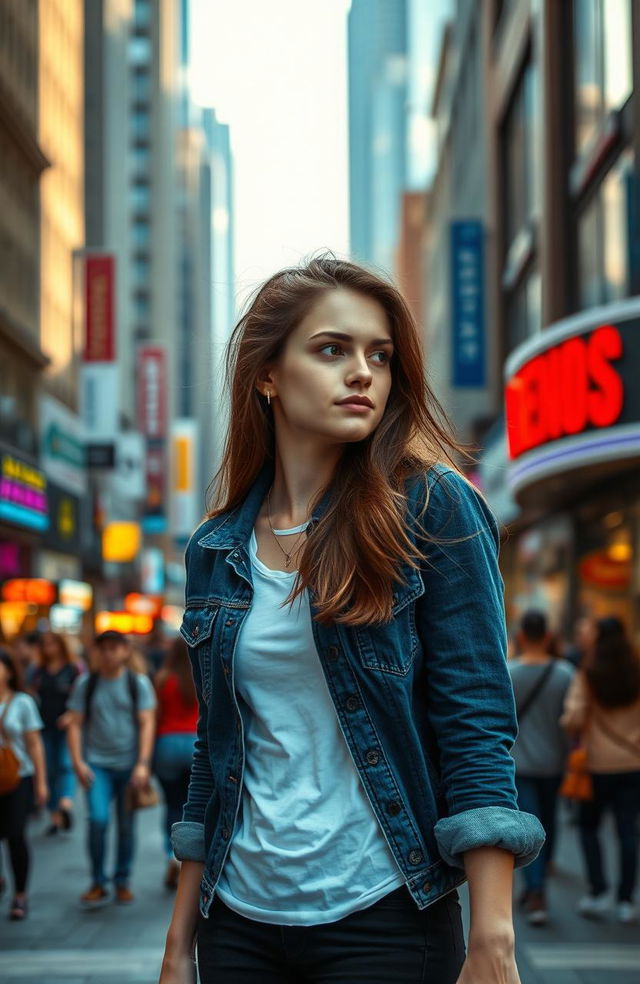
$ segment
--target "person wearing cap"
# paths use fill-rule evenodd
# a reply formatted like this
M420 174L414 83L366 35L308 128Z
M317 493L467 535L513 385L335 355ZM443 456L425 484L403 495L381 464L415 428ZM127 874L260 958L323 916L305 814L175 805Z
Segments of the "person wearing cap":
M127 788L130 784L142 788L149 784L154 733L156 701L153 688L147 676L129 669L130 646L125 636L117 630L107 630L95 638L96 661L95 672L83 675L76 682L67 704L71 719L68 730L68 742L74 770L87 795L88 813L88 849L92 873L92 884L79 900L83 908L96 908L110 901L105 870L105 848L112 801L116 803L118 842L114 878L115 900L123 905L134 900L129 885L134 849L134 815L127 804Z

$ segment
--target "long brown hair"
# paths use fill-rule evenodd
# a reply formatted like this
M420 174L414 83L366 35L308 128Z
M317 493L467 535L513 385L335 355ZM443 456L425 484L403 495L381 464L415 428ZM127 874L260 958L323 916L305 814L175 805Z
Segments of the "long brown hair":
M596 637L592 648L585 659L585 672L590 691L599 704L608 708L626 707L635 703L640 697L640 661L628 637L623 623L618 617L611 616L600 619L596 624Z
M340 481L333 482L326 511L308 535L299 565L299 576L292 598L309 586L313 589L318 621L363 624L387 621L391 618L393 583L398 580L400 563L415 566L416 549L406 533L404 481L409 477L424 472L437 462L444 462L457 471L454 453L466 455L466 448L454 440L450 423L426 380L418 326L400 292L389 282L369 270L325 252L298 267L285 269L272 276L257 290L235 328L227 352L226 374L230 395L230 422L221 465L211 485L215 497L208 516L215 516L242 503L264 465L274 460L275 440L272 412L256 387L261 370L280 356L288 337L325 293L341 288L356 291L378 302L387 315L395 349L391 362L392 384L384 415L375 431L363 441L346 445L339 466ZM321 490L312 505L315 509L326 490Z
M196 703L197 699L190 663L188 648L181 636L177 636L170 644L161 667L155 679L155 687L159 690L168 677L173 674L177 677L180 693L185 705L190 707Z
M75 662L75 659L67 640L62 634L48 630L41 635L38 656L39 666L46 668L48 660L45 651L45 638L48 636L53 640L58 648L58 653L66 664L71 664Z

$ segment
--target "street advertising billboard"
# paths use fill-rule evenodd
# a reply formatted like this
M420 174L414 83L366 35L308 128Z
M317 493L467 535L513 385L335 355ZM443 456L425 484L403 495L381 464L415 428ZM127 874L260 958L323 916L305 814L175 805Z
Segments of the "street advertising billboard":
M31 530L44 531L48 528L49 522L47 491L47 481L44 472L10 453L0 453L0 519Z
M486 352L484 273L484 230L482 221L475 219L453 221L450 228L452 371L452 386L457 387L482 387L486 385Z
M514 492L543 479L585 467L603 466L609 461L613 468L622 460L640 459L640 388L637 383L640 360L640 299L636 298L590 310L563 320L513 351L505 366L505 404L509 457L508 481Z
M171 512L171 533L177 540L186 541L193 531L199 520L197 485L197 443L198 425L196 420L191 418L178 418L171 425L172 465Z
M84 495L87 488L87 473L85 467L84 428L80 417L72 412L61 402L44 393L40 399L40 463L47 477L61 488L78 496Z
M113 468L115 442L118 431L118 414L119 410L118 389L119 378L116 357L115 282L115 257L111 254L98 254L79 252L75 257L76 304L80 298L80 317L83 335L83 359L81 369L80 403L82 420L85 428L88 466L95 468Z
M153 534L167 532L167 418L167 355L165 346L154 344L140 346L137 351L137 388L138 426L146 441L145 456L146 465L145 470L146 495L143 512L142 527L144 532Z

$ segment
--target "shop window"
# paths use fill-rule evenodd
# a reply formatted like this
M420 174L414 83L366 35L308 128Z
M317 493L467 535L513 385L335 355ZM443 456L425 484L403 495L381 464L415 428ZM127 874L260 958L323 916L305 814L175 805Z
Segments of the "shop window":
M575 119L575 147L578 155L587 147L597 134L606 115L622 106L632 92L632 59L631 0L574 0L574 27L575 75L574 79Z
M612 499L590 504L579 510L577 528L576 582L577 590L576 597L577 611L598 618L617 614L631 629L633 621L633 575L635 544L634 513L626 503Z
M570 622L570 575L573 544L573 533L571 521L568 515L562 514L536 524L517 538L510 576L506 581L507 611L510 630L514 630L526 609L537 608L547 614L551 631L568 637Z

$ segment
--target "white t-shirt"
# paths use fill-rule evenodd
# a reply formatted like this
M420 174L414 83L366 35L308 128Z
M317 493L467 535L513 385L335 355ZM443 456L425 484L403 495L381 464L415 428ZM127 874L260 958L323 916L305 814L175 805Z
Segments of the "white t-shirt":
M290 606L281 607L295 582L295 573L269 570L257 557L255 534L250 544L254 596L237 641L234 669L236 689L243 718L246 756L241 805L230 848L216 891L230 908L251 919L274 924L309 925L332 922L372 904L405 882L379 825L349 751L323 674L313 635L308 597L305 592Z
M24 736L26 732L43 729L43 723L35 700L26 693L18 692L12 697L5 715L6 702L0 702L0 718L3 714L2 723L9 735L11 742L11 746L19 761L20 767L20 777L32 776L35 770L33 762L27 751ZM0 745L4 744L1 730L0 732Z

